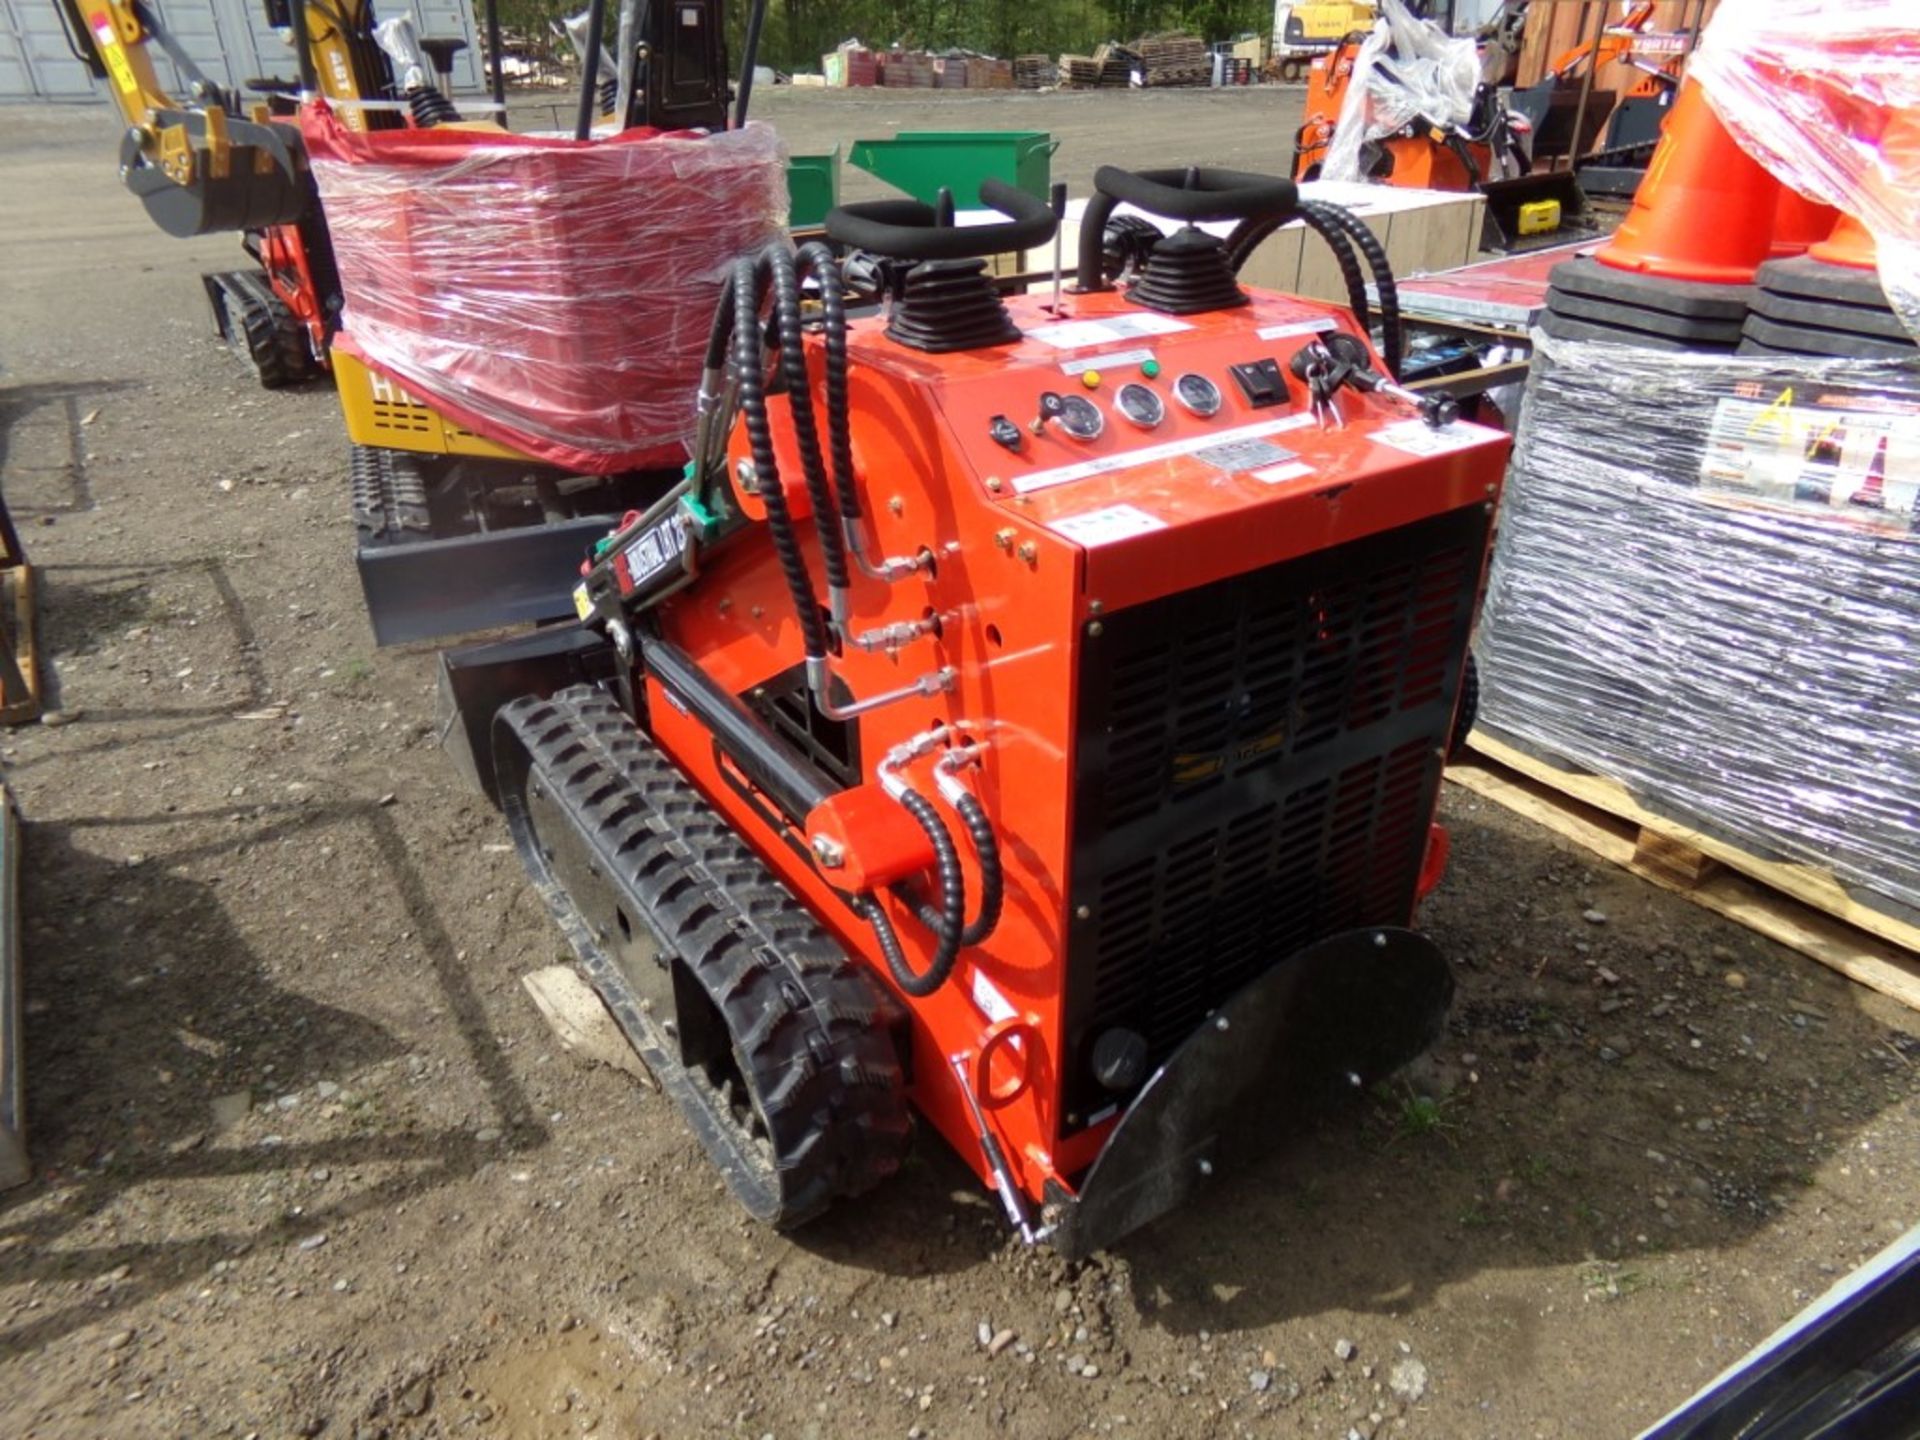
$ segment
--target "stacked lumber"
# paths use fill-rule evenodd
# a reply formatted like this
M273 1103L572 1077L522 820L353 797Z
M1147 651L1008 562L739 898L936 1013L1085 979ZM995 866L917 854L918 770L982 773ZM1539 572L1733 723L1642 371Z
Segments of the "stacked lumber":
M970 82L970 61L962 55L943 55L932 58L935 88L950 89L968 88Z
M1204 42L1198 37L1186 32L1174 31L1147 36L1135 42L1131 49L1138 55L1144 75L1144 84L1149 87L1180 87L1205 86L1211 83L1211 59Z
M1013 77L1016 87L1025 90L1036 90L1061 84L1059 68L1051 58L1042 54L1028 54L1017 57L1013 64Z
M1133 72L1140 68L1140 58L1131 48L1112 42L1104 42L1096 49L1094 58L1099 65L1098 85L1102 88L1125 88L1131 85Z
M1085 89L1096 88L1101 82L1102 67L1099 61L1087 56L1064 54L1060 57L1057 72L1058 83L1062 88Z

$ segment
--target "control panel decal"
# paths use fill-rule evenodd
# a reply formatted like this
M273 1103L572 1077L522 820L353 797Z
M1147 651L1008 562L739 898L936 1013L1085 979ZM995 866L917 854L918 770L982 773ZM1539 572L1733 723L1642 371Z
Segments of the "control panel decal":
M1256 439L1312 425L1315 419L1309 414L1303 413L1282 418L1194 436L1015 477L1011 483L1015 492L1025 494L1070 482L1163 461L1233 442Z
M1110 316L1102 319L1059 322L1027 330L1024 337L1062 350L1079 349L1094 345L1172 334L1193 329L1189 323L1158 314L1141 313Z
M1424 457L1447 453L1507 438L1504 432L1469 422L1456 420L1437 430L1416 417L1388 425L1372 432L1368 438L1415 456Z
M1330 316L1322 316L1311 320L1260 327L1256 333L1260 340L1271 340L1326 333L1338 329L1337 322Z
M1123 503L1052 520L1047 524L1054 532L1087 548L1091 548L1168 528L1165 521L1135 506Z
M1155 355L1152 349L1140 348L1131 350L1103 353L1102 355L1061 360L1059 367L1063 374L1077 376L1088 370L1100 367L1111 367L1117 369L1121 367L1147 364L1155 362Z

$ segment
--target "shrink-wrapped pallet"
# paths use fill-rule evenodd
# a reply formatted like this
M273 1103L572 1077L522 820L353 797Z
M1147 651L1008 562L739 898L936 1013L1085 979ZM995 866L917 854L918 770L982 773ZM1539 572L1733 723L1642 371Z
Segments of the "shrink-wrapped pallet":
M766 125L716 134L636 130L592 142L452 128L353 133L320 105L310 111L303 127L345 294L343 347L475 433L569 469L594 474L680 463L691 430L701 359L715 306L733 261L781 236L787 205L784 146Z

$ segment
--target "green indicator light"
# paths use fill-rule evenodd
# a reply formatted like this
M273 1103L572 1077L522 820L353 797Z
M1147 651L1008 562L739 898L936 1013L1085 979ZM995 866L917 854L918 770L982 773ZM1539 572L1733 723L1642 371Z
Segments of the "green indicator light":
M1161 366L1156 359L1150 358L1142 362L1140 369L1142 374L1149 379L1155 378L1160 374Z

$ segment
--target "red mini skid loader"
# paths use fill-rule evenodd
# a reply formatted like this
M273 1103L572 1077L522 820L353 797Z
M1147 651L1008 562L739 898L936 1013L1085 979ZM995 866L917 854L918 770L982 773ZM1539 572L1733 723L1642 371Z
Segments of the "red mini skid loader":
M1271 1111L1373 1082L1432 1042L1453 991L1447 961L1408 925L1447 855L1434 815L1443 767L1459 727L1471 629L1508 442L1394 383L1397 321L1382 314L1389 363L1372 348L1363 286L1350 310L1241 288L1235 271L1263 235L1298 214L1393 306L1392 280L1370 232L1336 208L1300 202L1291 181L1206 169L1133 173L1106 168L1084 219L1075 289L1002 297L982 257L1045 245L1056 225L1046 204L989 181L979 197L1002 221L955 229L946 208L884 201L834 211L827 234L886 278L886 314L850 320L835 247L777 247L738 262L713 327L695 455L678 487L595 545L575 596L584 624L447 655L442 675L454 745L504 811L521 852L598 990L753 1215L789 1226L898 1168L917 1112L995 1189L1018 1232L1079 1256L1164 1213L1238 1155L1219 1141L1228 1112L1251 1097ZM1116 276L1101 241L1119 202L1179 223Z

